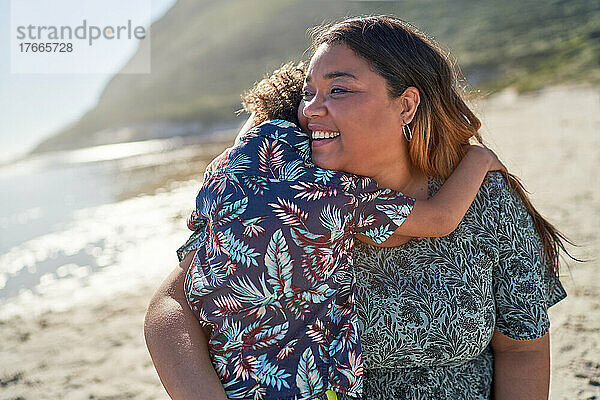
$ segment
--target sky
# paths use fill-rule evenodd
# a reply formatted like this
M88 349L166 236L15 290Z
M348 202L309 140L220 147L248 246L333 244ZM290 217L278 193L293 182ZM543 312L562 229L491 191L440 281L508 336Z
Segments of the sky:
M10 1L29 2L34 9L36 4L48 4L47 0L0 0L0 164L21 155L29 150L44 138L49 136L76 120L84 113L95 105L104 87L113 75L96 73L62 74L49 74L11 73L10 46L10 26L11 10ZM150 2L152 21L158 20L177 0L145 0ZM115 61L121 65L125 64L137 48L134 44L128 51L120 55ZM49 19L65 19L60 15L48 15ZM144 18L133 9L131 11L132 17ZM111 9L105 8L106 18L110 18ZM88 0L83 4L92 2L105 3L101 0ZM147 27L150 22L141 20ZM56 8L57 13L62 12Z

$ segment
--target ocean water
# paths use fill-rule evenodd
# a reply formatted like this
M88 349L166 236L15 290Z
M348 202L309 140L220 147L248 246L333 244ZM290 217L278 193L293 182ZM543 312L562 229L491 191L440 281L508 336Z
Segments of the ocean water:
M176 138L110 145L43 155L0 168L0 318L21 314L42 313L70 307L79 303L125 292L141 285L156 285L178 263L174 252L189 234L185 226L185 219L194 206L194 199L206 162L224 146L190 143L190 139ZM203 154L206 159L198 160L198 154Z

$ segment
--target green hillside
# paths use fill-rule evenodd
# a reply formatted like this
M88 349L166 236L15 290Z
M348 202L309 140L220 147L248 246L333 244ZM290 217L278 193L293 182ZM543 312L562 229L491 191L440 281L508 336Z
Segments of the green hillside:
M174 7L152 26L151 61L152 74L117 74L106 86L95 108L86 113L78 122L40 144L33 152L39 152L97 144L103 137L95 132L107 129L169 121L201 121L205 127L233 119L235 111L239 109L239 95L263 75L285 61L305 59L304 52L307 46L307 28L345 16L382 13L393 14L413 23L451 49L471 84L488 91L510 86L523 90L532 90L546 85L567 82L583 82L600 83L600 2L588 0L506 0L500 1L450 0L354 1L330 0L179 0ZM145 139L143 131L134 138Z

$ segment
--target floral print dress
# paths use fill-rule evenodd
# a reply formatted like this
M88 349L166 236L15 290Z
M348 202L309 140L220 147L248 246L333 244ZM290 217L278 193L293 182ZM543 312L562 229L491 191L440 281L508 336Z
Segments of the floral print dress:
M542 245L531 218L519 197L513 193L500 173L490 173L463 220L452 234L439 238L415 238L398 248L378 248L357 242L355 248L355 269L357 281L356 303L364 363L364 399L374 400L381 399L492 399L493 354L489 343L495 328L512 339L529 340L541 337L549 330L548 308L564 298L566 294L560 282L547 268ZM441 187L442 179L430 179L430 197ZM342 394L339 399L351 398Z

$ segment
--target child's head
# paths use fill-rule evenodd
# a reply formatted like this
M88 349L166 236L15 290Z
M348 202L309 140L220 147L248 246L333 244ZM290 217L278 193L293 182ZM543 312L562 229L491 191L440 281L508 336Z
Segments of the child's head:
M257 125L265 121L273 119L280 119L292 122L306 130L306 122L301 121L305 119L301 112L299 112L299 106L302 99L302 91L305 74L305 66L302 62L295 65L292 63L288 63L276 70L269 76L256 83L253 87L242 95L242 104L245 111L254 115L253 125Z

